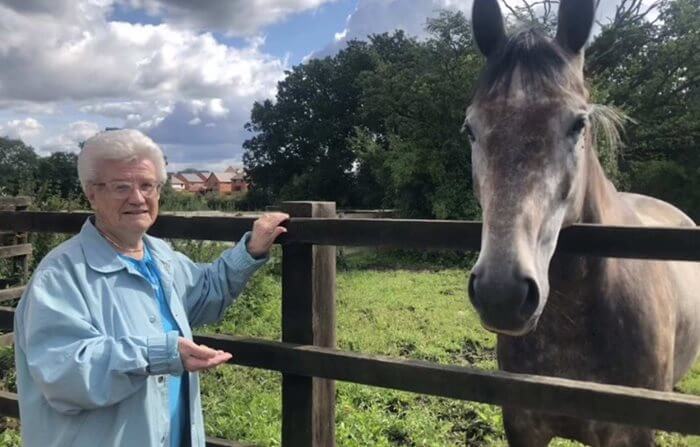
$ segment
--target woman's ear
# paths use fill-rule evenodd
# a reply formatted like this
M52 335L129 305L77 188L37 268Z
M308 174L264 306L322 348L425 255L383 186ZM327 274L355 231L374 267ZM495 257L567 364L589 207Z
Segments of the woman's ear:
M95 202L95 189L93 185L88 184L86 187L85 191L85 195L93 210L95 209L94 200Z

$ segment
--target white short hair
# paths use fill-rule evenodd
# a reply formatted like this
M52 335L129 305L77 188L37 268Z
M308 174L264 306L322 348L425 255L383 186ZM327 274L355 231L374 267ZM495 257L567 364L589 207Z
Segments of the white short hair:
M132 129L123 129L121 130L112 130L101 132L90 138L85 142L78 158L78 174L83 191L86 191L87 185L91 182L98 180L97 164L101 161L107 160L124 161L133 161L143 159L148 159L154 163L159 182L165 183L167 176L163 152L155 142L138 130Z

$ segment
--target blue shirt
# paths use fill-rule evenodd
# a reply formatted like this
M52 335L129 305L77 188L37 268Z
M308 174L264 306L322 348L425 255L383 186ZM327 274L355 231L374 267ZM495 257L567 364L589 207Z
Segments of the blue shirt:
M22 447L171 446L168 376L184 374L177 344L179 331L165 331L160 319L160 306L154 295L152 287L131 263L124 262L88 219L79 234L61 244L43 258L27 286L15 314L15 355L20 416L26 423L21 425ZM185 338L192 339L191 328L218 321L240 293L250 277L266 260L254 260L245 249L248 232L236 246L223 252L220 258L211 264L198 264L172 249L165 241L145 235L144 241L159 272L162 291L176 325ZM186 380L190 443L194 447L205 447L198 374L185 372Z
M186 387L187 375L171 375L167 377L169 392L170 426L170 447L184 447L183 439L187 439L186 432L188 430L187 393ZM148 281L152 288L159 305L161 322L165 333L176 331L182 336L182 332L179 328L166 301L163 291L159 272L147 246L144 243L144 255L142 260L138 260L131 257L119 254L120 258L134 266L143 278Z

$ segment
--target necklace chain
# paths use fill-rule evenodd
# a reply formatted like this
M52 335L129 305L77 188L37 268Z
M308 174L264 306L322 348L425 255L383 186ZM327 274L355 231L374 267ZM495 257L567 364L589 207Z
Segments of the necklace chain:
M132 249L126 248L116 242L96 225L95 226L95 227L102 236L115 247L121 251L130 253L143 251L143 247L136 249Z

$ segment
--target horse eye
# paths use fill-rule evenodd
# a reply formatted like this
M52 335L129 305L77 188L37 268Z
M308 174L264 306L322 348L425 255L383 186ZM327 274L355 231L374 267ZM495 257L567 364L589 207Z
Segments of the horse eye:
M569 131L569 136L572 137L577 137L580 133L585 127L586 123L586 117L582 116L576 119L571 127Z

